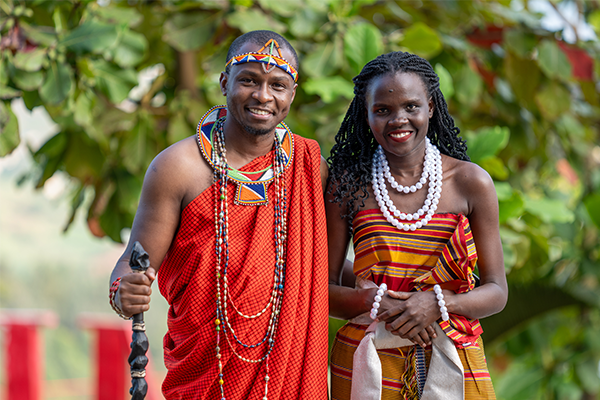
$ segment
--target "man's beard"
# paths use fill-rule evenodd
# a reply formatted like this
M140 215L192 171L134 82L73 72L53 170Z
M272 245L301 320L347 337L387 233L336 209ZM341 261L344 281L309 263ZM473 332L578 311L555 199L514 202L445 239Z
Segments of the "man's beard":
M250 134L256 136L263 136L268 134L272 132L274 130L272 129L261 129L246 125L243 125L244 130Z

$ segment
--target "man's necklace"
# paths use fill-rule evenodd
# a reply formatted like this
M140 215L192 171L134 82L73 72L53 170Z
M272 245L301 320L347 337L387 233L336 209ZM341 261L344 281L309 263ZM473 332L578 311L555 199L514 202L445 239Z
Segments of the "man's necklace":
M410 186L403 186L397 183L390 171L389 165L382 147L378 146L373 157L372 168L372 185L374 194L381 211L388 222L400 230L409 231L414 231L426 225L431 220L437 209L441 195L443 175L441 154L438 148L430 143L430 139L426 137L426 149L422 175L418 182ZM385 182L386 178L393 189L395 189L400 193L413 193L422 188L429 178L428 194L423 206L415 213L404 213L397 209L390 197ZM417 221L412 223L405 223L400 221Z
M274 210L274 222L275 262L273 284L270 296L265 306L259 311L250 315L242 313L229 295L228 273L229 253L228 231L229 226L227 189L229 169L227 162L223 127L225 121L225 116L216 121L214 129L214 150L213 155L215 190L216 272L217 303L215 324L217 344L216 349L216 355L219 371L218 379L221 395L221 400L225 400L223 366L221 360L221 349L220 345L221 331L232 351L240 360L250 363L256 363L265 362L265 391L263 400L267 400L269 376L269 356L273 349L282 305L285 282L286 261L287 219L287 197L284 171L286 163L286 156L276 135L274 142L275 149L273 162L275 195ZM270 311L268 325L265 333L261 340L253 344L243 343L236 334L228 315L228 304L232 307L239 316L248 319L254 319ZM265 354L260 358L254 359L243 357L235 348L240 346L245 349L256 348L266 344Z

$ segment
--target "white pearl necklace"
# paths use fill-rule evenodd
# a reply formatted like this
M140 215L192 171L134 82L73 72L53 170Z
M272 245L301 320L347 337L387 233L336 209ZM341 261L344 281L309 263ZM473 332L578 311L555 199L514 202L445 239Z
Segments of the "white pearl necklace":
M382 212L387 221L397 228L406 231L414 231L426 225L431 220L437 209L441 195L443 175L441 155L438 148L431 144L428 138L426 138L426 149L422 175L419 181L411 186L403 186L397 183L390 172L388 162L381 146L378 147L373 157L372 174L372 184L375 197ZM389 196L385 181L386 177L392 187L402 193L413 193L422 188L429 177L428 194L423 206L415 213L407 214L398 210ZM414 223L404 223L399 220L415 221Z

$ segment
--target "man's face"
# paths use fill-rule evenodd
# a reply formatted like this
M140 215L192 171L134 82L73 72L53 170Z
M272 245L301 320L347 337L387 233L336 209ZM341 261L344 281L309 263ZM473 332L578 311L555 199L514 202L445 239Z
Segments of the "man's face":
M220 83L222 92L227 98L228 118L227 128L242 129L253 135L265 135L273 132L275 128L287 115L294 98L297 85L289 74L277 67L267 66L272 70L268 73L264 73L263 64L254 62L233 65L228 73L221 73ZM257 51L261 47L249 42L240 47L239 54ZM281 49L282 55L288 61L294 60L292 54L286 49ZM262 52L268 55L268 48Z

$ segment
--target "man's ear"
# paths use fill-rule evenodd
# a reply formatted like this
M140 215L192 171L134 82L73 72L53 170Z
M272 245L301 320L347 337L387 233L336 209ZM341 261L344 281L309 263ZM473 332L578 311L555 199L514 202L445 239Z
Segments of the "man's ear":
M228 73L224 71L222 72L221 72L219 81L220 83L221 91L223 95L223 96L227 96L227 91Z

